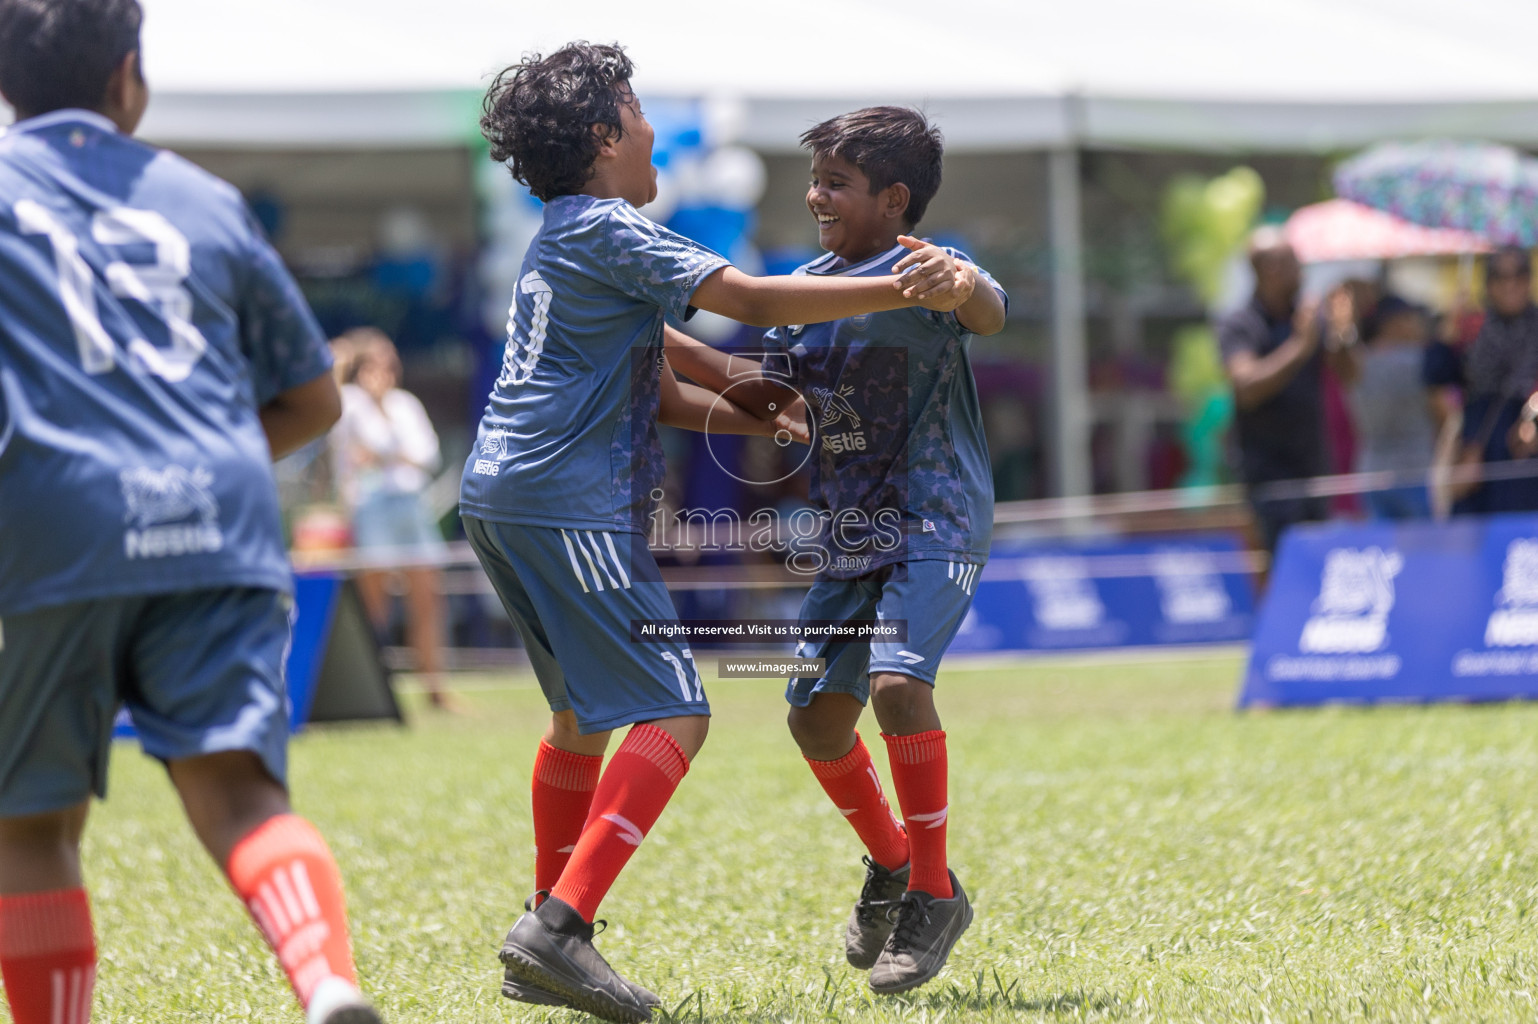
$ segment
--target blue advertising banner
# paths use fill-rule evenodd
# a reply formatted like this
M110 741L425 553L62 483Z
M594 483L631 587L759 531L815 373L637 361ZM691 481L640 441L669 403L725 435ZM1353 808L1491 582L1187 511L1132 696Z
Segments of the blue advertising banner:
M1322 524L1296 528L1283 538L1258 626L1239 706L1285 706L1340 702L1426 701L1445 700L1485 701L1538 697L1538 515L1514 515L1400 524Z
M1253 593L1242 549L1236 538L1223 535L1195 535L1169 539L1105 540L1076 543L997 542L980 577L972 608L950 650L961 652L1052 651L1244 642L1253 628Z

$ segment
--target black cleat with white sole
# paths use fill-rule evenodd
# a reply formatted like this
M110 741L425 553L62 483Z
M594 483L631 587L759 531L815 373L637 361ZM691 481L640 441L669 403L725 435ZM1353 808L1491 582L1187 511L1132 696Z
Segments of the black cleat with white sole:
M596 925L586 923L575 909L558 899L549 898L536 909L521 916L508 933L499 956L506 969L506 978L526 992L530 987L565 1000L567 1005L616 1024L641 1024L651 1020L651 1012L637 991L602 958L592 943Z
M859 897L852 910L846 926L845 940L846 958L851 965L861 970L870 970L876 962L894 926L891 911L896 908L906 888L910 871L907 865L894 872L878 864L868 856L863 858L866 867L866 878Z
M562 996L521 980L511 969L505 969L501 992L504 997L531 1005L566 1007L571 1006L570 1000ZM654 1008L660 1006L662 1002L659 996L620 976L639 1003L647 1007Z
M951 899L938 899L927 893L911 891L904 894L899 905L893 909L895 925L870 973L869 983L872 990L881 994L901 993L923 985L937 975L944 966L953 946L972 921L973 913L970 903L955 874L951 871L950 878L954 894Z

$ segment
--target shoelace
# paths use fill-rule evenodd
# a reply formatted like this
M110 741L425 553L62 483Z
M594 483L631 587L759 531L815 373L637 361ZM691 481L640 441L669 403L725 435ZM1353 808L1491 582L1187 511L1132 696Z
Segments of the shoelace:
M895 900L883 900L875 898L880 885L880 876L873 860L868 856L862 858L867 867L867 874L856 909L857 920L861 927L868 927L875 921L875 913L879 911L890 916L890 910L901 901Z
M894 909L897 913L894 929L888 941L888 948L895 952L905 951L913 945L922 929L930 923L931 917L928 902L919 898L906 896ZM887 916L891 920L891 909Z

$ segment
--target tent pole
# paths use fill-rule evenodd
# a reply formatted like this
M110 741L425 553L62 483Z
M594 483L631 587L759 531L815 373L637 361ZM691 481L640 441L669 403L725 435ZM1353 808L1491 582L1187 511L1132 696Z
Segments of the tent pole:
M1090 419L1085 323L1086 316L1080 183L1080 156L1078 146L1070 145L1049 151L1048 193L1050 242L1052 253L1052 304L1053 396L1050 405L1053 415L1053 494L1064 497L1085 495L1091 492Z

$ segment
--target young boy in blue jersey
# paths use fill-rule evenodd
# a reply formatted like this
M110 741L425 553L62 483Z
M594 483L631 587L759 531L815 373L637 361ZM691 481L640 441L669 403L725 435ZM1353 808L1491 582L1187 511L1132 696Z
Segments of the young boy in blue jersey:
M90 1017L97 958L79 851L91 794L104 795L114 714L126 705L146 752L164 762L193 827L276 952L312 1024L377 1024L379 1018L357 991L340 876L324 839L290 808L285 784L287 721L284 673L292 582L283 545L271 460L324 433L341 409L322 332L234 189L177 157L130 139L149 99L139 65L140 8L136 0L0 0L0 90L19 118L0 140L0 502L0 971L14 1024L84 1024Z
M503 943L504 995L527 1002L572 1006L616 1022L648 1021L657 997L620 977L592 947L596 908L664 808L706 738L709 709L689 646L676 640L636 642L633 624L675 621L676 613L643 535L665 467L655 428L664 385L675 386L661 353L665 315L686 319L699 307L754 325L825 321L925 303L945 310L956 303L956 261L937 250L926 250L928 270L899 278L750 278L713 252L646 219L637 210L656 196L651 129L629 84L633 65L618 46L575 44L505 70L487 94L482 125L492 153L545 204L543 225L528 248L510 315L505 360L465 471L460 505L468 537L519 630L553 714L536 759L533 786L537 892ZM606 768L600 768L612 729L631 728Z
M765 338L764 370L790 365L793 385L805 396L819 435L814 439L813 494L826 513L826 563L802 605L802 621L878 620L907 626L905 639L802 643L800 655L827 659L825 675L789 681L789 728L817 779L868 849L866 881L846 927L846 957L853 966L870 970L870 987L881 994L907 991L935 977L973 916L967 897L945 857L948 814L946 737L932 695L939 662L970 607L977 578L990 550L993 504L990 466L967 348L972 334L992 335L1003 328L1008 299L996 283L961 253L946 250L964 279L953 311L908 309L776 329ZM940 184L943 149L940 133L917 110L875 106L825 121L801 136L813 159L807 202L827 254L796 271L810 279L885 279L893 267L928 266L938 255L911 252L901 240L917 225ZM734 385L732 397L763 416L793 393L769 375L748 382L733 372L732 357L669 331L668 358L683 374L718 392ZM895 822L856 726L868 699L886 742L903 821Z

